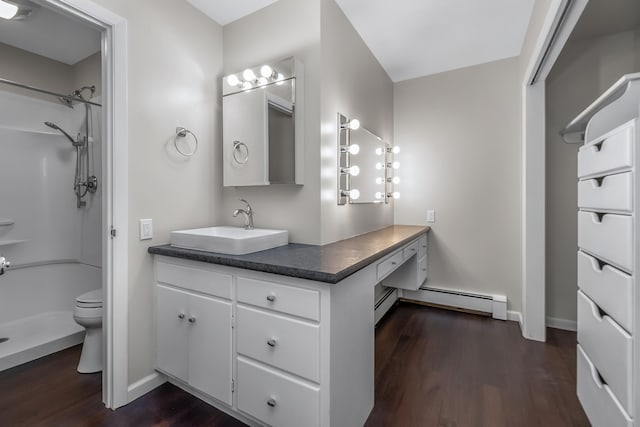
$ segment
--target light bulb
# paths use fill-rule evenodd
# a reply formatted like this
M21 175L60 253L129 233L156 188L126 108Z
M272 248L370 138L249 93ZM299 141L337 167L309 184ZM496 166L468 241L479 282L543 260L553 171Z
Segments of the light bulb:
M246 81L242 83L242 89L245 90L251 89L253 86L250 82Z
M399 184L400 182L400 177L396 176L392 178L392 183L395 184Z
M381 177L377 177L375 181L376 183L376 184L380 185L384 183L384 179Z
M235 74L232 74L227 77L227 84L231 86L236 86L240 84L240 82L238 78Z
M359 154L360 148L358 144L353 144L351 145L350 145L348 150L350 154L355 155Z
M375 167L376 167L377 170L382 170L384 167L383 163L376 163Z
M353 119L348 123L348 127L352 130L356 130L360 128L360 123L358 119Z
M393 191L392 196L395 199L399 199L400 197L400 193L398 192L394 192Z
M260 70L261 76L265 78L268 78L272 76L273 74L273 69L268 65L263 65Z
M360 168L356 165L352 165L354 166L349 167L349 174L352 176L358 176L360 172Z
M359 199L360 195L360 193L358 189L353 189L349 191L348 194L351 199L355 200Z
M381 192L376 192L375 194L375 198L378 199L378 200L383 198L383 193Z
M400 151L400 147L398 146L394 146L392 149L392 153L394 154L398 154Z
M258 80L258 84L259 86L263 86L267 84L268 82L268 80L264 77L260 77Z
M252 81L256 80L256 76L252 69L245 69L243 73L243 77L245 80Z
M400 163L398 161L394 161L392 164L392 168L394 169L398 169L400 167Z
M0 17L6 19L12 19L16 15L18 11L18 7L15 5L2 1L0 1Z
M282 85L283 84L284 76L282 73L278 73L276 80L276 84L278 85Z
M376 148L375 152L377 156L378 155L382 155L383 153L383 149L381 148Z

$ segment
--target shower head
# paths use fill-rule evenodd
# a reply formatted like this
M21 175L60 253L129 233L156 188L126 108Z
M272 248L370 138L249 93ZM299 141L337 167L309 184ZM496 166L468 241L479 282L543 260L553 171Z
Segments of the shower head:
M46 121L48 122L44 122L45 125L60 132L69 139L75 147L78 143L66 132L57 125L54 123L50 122Z

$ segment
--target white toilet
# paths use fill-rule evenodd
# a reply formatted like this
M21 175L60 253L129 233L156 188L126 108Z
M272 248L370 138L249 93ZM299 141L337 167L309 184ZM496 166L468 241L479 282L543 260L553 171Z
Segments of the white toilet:
M75 321L86 329L85 338L77 371L81 373L93 373L102 371L102 309L103 305L102 298L102 289L98 289L83 294L77 297L73 315Z

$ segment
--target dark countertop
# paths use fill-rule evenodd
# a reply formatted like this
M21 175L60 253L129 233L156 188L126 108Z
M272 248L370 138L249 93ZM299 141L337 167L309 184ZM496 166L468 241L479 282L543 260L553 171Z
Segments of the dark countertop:
M148 247L148 253L199 261L294 277L330 283L336 283L379 259L430 230L428 226L393 225L385 228L322 246L291 243L285 246L244 255L230 255L189 249L177 248L167 244Z

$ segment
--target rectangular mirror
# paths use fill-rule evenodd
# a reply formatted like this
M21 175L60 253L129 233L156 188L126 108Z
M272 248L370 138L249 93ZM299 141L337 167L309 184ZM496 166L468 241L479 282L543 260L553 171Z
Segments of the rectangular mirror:
M276 63L253 67L224 77L223 83L223 186L257 186L277 184L303 184L303 166L304 158L302 74L302 65L292 57Z

